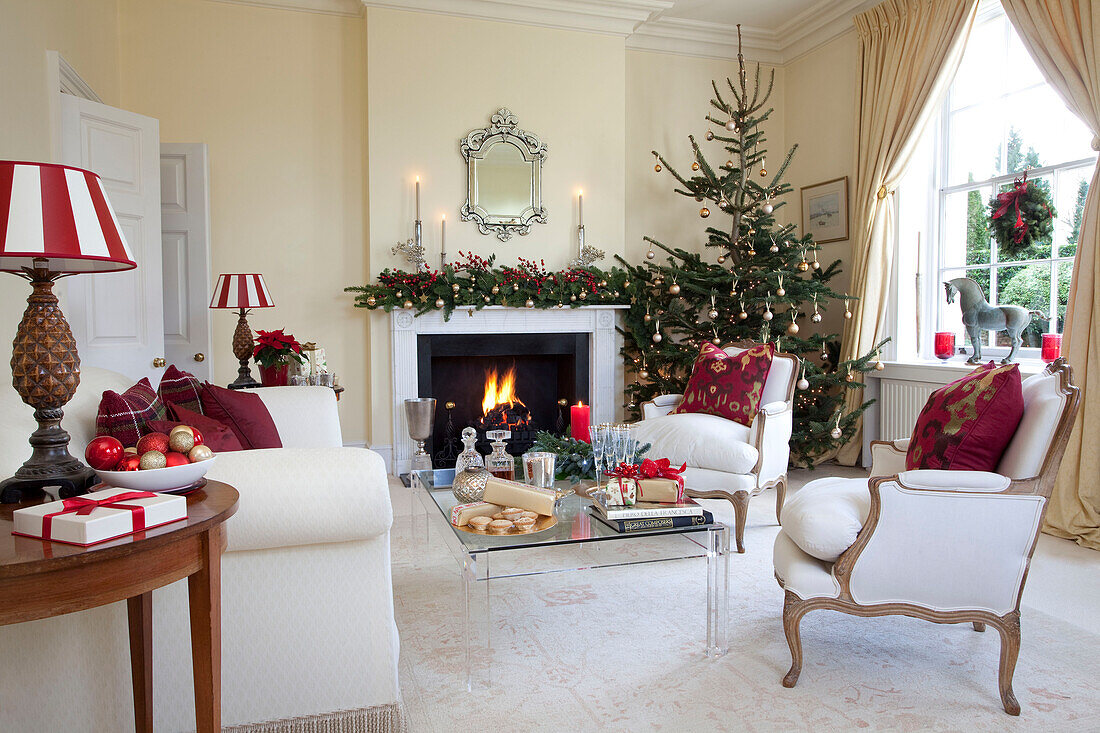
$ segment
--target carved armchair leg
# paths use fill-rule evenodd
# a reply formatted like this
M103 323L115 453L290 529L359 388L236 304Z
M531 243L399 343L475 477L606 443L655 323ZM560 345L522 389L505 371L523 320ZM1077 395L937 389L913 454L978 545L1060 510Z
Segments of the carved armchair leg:
M784 600L783 621L785 635L791 652L792 664L789 670L782 679L782 685L787 688L793 688L796 684L802 668L802 652L800 636L800 621L808 610L804 601L790 591L786 591Z
M996 624L1001 635L1001 647L999 673L999 689L1003 706L1007 714L1015 716L1020 715L1020 706L1014 694L1012 687L1012 681L1020 646L1020 624L1018 611L1005 616L1001 623Z
M782 526L781 515L782 508L785 501L786 487L786 478L784 477L779 479L775 487L776 489L776 514L777 522Z
M735 540L737 552L741 554L745 553L743 541L744 532L747 520L747 516L750 494L746 491L735 491L731 498L735 516Z
M986 629L986 623L974 621L973 624L973 628L975 632L984 632Z

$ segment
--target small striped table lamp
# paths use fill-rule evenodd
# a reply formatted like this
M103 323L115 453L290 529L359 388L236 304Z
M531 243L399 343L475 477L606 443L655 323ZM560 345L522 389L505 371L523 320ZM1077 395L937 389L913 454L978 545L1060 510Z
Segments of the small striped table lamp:
M77 345L52 289L55 279L78 273L100 273L132 269L137 267L98 174L69 166L32 162L0 161L0 272L10 272L29 281L33 290L13 343L12 384L24 402L32 407L39 428L30 436L31 456L12 477L0 483L0 502L15 502L46 489L62 499L82 493L95 481L95 472L68 452L69 435L60 427L63 409L75 393L80 380L80 362Z
M251 375L249 362L253 355L254 343L252 332L247 322L247 316L251 308L266 308L275 306L273 300L261 274L255 273L220 274L209 307L213 309L232 309L238 311L238 322L233 338L233 352L240 362L237 379L229 385L229 389L239 389L260 386Z

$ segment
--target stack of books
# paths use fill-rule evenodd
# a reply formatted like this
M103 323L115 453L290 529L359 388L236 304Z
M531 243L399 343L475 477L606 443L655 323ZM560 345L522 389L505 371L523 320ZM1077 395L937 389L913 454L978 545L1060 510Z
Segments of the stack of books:
M592 515L617 531L622 533L694 526L713 523L713 516L690 497L685 496L681 502L672 503L638 502L632 506L608 506L601 494L592 499Z

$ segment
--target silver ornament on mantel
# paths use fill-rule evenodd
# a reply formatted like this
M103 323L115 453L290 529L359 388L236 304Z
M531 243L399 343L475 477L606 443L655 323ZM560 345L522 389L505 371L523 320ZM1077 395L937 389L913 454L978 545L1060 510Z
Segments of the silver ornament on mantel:
M452 491L455 497L462 503L469 503L481 501L485 491L486 482L491 475L484 467L472 467L459 472L455 476L452 486Z

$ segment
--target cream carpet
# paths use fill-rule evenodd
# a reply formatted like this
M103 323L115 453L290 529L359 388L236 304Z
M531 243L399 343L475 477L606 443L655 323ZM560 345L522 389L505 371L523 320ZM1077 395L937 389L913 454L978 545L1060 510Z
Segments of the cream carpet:
M943 626L906 618L861 619L825 611L811 612L802 623L805 667L797 687L788 691L778 683L791 661L781 626L782 594L772 575L771 548L777 530L771 491L752 500L745 538L747 553L730 557L730 653L717 661L704 658L705 562L702 558L492 581L493 687L470 694L465 689L463 587L457 563L442 541L443 517L409 514L409 501L394 489L396 518L393 534L393 585L401 643L400 682L411 731L427 731L772 730L1031 731L1097 730L1100 705L1100 636L1026 606L1022 614L1023 640L1014 686L1023 711L1019 719L1004 715L997 691L998 633L976 633L967 625ZM638 559L654 549L638 541L614 543L614 552ZM731 511L718 503L720 518L732 519Z

